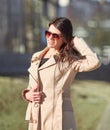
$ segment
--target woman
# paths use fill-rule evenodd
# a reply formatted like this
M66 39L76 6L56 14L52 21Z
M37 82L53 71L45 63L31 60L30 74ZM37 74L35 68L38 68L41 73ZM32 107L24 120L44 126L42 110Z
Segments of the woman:
M31 65L28 71L29 71L29 84L26 90L23 91L23 98L29 102L28 107L26 113L26 118L29 122L29 130L76 130L76 126L74 118L74 112L72 106L72 104L70 98L70 87L75 76L78 72L90 71L98 68L100 65L97 55L90 49L83 39L77 37L73 37L72 34L73 31L72 26L70 20L64 17L60 17L53 20L49 23L49 27L45 34L47 42L47 47L43 50L34 54L32 57L32 60Z

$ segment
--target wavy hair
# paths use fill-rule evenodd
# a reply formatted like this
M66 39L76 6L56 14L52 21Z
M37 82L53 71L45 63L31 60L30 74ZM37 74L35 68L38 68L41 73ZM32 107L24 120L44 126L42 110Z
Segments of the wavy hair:
M79 52L76 51L73 46L74 44L72 39L74 38L73 35L73 29L71 21L67 18L63 17L58 17L60 18L54 18L51 22L50 20L49 27L53 24L62 34L64 37L64 42L61 47L60 50L60 56L59 56L61 61L63 61L68 60L70 64L73 60L79 59L77 58L80 56Z

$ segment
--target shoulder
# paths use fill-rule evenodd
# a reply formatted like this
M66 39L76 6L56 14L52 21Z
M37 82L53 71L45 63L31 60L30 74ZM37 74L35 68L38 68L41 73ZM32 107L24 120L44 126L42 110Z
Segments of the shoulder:
M37 51L39 52L35 52L32 56L32 58L37 57L41 54L42 51Z
M32 57L31 61L33 62L42 58L43 56L49 49L48 47L44 48L43 50L36 52L32 55Z
M36 60L38 60L40 55L42 51L37 51L39 52L35 52L32 56L31 61L34 62Z

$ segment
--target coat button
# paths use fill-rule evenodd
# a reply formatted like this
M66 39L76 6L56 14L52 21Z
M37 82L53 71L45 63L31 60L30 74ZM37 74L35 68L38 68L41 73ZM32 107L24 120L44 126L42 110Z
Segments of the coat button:
M37 107L40 105L37 103L36 102L34 106Z

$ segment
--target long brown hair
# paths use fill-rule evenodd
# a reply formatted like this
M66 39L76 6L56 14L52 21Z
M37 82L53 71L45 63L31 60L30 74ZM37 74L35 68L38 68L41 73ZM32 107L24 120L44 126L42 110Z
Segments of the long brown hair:
M60 59L61 61L68 60L70 64L73 60L76 60L80 55L73 47L72 39L74 38L73 35L73 29L71 21L67 18L63 17L58 17L60 18L54 18L51 22L50 20L49 26L53 24L62 34L64 37L65 41L62 45L60 49Z

